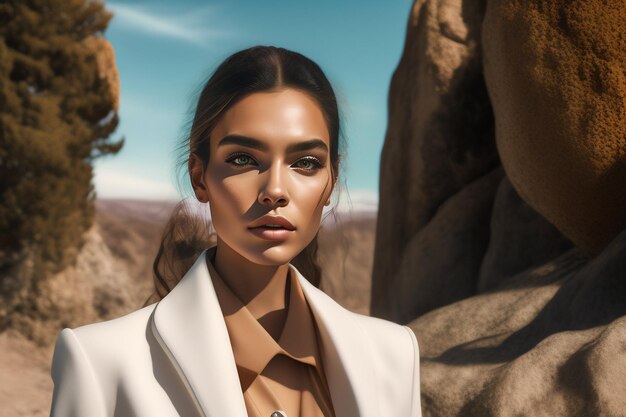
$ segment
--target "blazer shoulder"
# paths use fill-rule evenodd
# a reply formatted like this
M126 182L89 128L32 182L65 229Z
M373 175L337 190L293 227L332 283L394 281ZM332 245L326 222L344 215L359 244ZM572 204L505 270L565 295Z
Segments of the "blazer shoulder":
M119 317L108 320L82 325L72 329L76 335L82 339L88 339L94 337L100 337L123 336L125 332L138 328L143 327L147 324L149 318L158 303L154 303L131 312Z
M357 313L353 313L357 322L363 330L368 340L372 350L375 356L386 357L388 362L392 362L399 368L406 368L408 363L413 364L418 353L417 346L417 342L415 336L409 327L384 319Z
M83 325L72 329L74 335L88 355L101 359L108 357L119 357L118 352L125 352L127 357L133 347L146 345L146 332L150 317L155 308L158 303L154 303L114 319Z
M51 375L54 385L50 413L51 417L87 415L101 417L108 415L106 404L102 389L96 377L92 363L71 328L64 328L60 333L55 344L51 368Z
M396 351L396 356L405 357L408 355L412 358L415 353L414 348L417 343L414 335L411 329L407 326L396 323L392 321L355 312L346 308L320 289L314 289L320 293L332 305L336 307L336 313L349 316L357 322L369 338L372 344L378 346L382 349Z
M361 325L367 329L368 334L375 335L377 339L385 339L385 340L393 343L394 345L398 343L412 347L414 335L408 326L402 325L389 320L357 313L352 313L361 324Z
M130 376L140 377L144 375L150 375L151 361L150 341L148 335L150 317L157 302L117 318L105 321L83 325L75 328L63 328L58 336L53 356L52 376L55 386L53 416L85 415L102 416L111 414L103 410L111 411L112 404L115 404L119 389L119 381Z
M419 367L419 351L415 334L409 327L384 319L355 313L357 321L360 323L368 341L373 366L376 370L377 380L377 385L389 394L385 399L388 407L393 407L403 403L407 410L411 409L409 416L414 417L421 417Z

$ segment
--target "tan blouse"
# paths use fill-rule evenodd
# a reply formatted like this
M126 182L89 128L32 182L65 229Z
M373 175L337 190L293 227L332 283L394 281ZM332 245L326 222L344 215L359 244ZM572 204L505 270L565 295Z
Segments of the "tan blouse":
M321 340L311 311L296 276L290 270L286 289L289 293L289 303L287 315L278 343L273 338L255 318L236 295L214 269L215 246L208 251L208 267L224 317L236 363L248 417L276 417L271 414L280 410L285 417L335 417L327 382L322 365L321 348Z

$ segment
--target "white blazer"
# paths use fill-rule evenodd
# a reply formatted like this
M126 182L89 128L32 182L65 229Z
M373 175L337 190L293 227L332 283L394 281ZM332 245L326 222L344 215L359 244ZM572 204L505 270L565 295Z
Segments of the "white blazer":
M51 373L54 385L50 416L63 417L101 417L110 416L157 417L164 416L248 417L224 318L207 267L205 250L177 285L161 301L116 319L62 330L55 344ZM336 417L379 417L384 416L421 417L418 343L414 333L406 326L382 319L354 313L342 307L329 296L306 280L293 265L288 266L295 272L312 311L321 336L325 370Z

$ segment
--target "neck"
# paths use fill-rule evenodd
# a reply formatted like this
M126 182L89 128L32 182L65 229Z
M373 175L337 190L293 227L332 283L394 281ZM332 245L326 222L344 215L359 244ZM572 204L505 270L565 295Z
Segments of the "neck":
M286 287L289 270L289 265L260 265L250 261L218 239L214 264L214 268L223 280L238 297L255 318L262 323L265 319L270 323L280 323L280 318L284 316L288 302Z

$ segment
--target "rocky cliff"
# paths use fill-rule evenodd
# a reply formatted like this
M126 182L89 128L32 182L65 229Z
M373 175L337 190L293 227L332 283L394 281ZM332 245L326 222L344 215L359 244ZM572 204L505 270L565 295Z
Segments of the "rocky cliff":
M371 314L407 324L416 332L421 348L422 401L424 416L614 416L626 414L626 179L626 9L622 0L596 1L417 0L409 15L404 53L392 79L389 101L389 122L381 162L380 201L373 272Z

